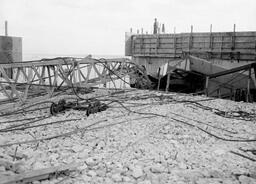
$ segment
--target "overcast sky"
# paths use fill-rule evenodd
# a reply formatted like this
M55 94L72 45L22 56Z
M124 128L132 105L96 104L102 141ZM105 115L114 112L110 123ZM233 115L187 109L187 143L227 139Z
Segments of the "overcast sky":
M176 32L190 32L190 25L194 25L194 32L201 31L209 31L210 24L213 24L213 31L232 31L234 22L237 26L237 31L256 31L256 0L71 0L0 0L0 34L4 35L4 20L8 20L9 26L9 35L23 37L23 54L30 54L36 53L41 54L48 54L63 55L76 54L109 55L124 55L124 44L125 32L133 28L134 32L138 29L144 28L144 31L152 32L152 27L155 16L160 22L165 24L166 32L173 32L174 27L176 27Z

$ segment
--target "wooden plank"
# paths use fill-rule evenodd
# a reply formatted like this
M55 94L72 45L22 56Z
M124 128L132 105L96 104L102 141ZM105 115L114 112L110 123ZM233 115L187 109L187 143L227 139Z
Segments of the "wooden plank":
M44 169L36 170L27 172L23 174L13 175L15 176L9 176L1 178L0 183L1 184L5 184L22 183L29 183L34 181L38 181L48 179L50 179L51 176L57 175L60 173L66 172L68 171L72 171L76 170L79 166L81 164L76 163L72 163L68 165L57 166Z
M209 78L215 78L221 76L227 75L232 73L237 72L244 70L253 68L254 66L255 68L256 63L251 63L253 64L249 64L237 67L227 70L216 73L209 75Z

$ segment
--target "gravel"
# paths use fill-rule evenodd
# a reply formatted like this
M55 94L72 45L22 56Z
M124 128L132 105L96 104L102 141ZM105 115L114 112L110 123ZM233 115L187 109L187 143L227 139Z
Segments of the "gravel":
M71 110L66 112L35 123L40 124L74 118L81 118L81 120L43 126L18 131L0 132L0 145L48 137L61 134L80 129L97 122L102 121L89 128L96 128L89 131L81 131L70 136L66 136L34 143L16 145L5 147L0 146L0 177L12 176L33 170L74 163L82 164L70 177L60 176L56 179L45 180L40 183L55 183L59 181L63 183L137 183L141 184L172 183L256 183L256 163L246 157L256 160L256 156L253 152L241 150L255 150L256 142L246 142L224 141L216 138L192 126L180 122L182 121L197 126L215 135L229 139L256 139L255 103L246 103L220 99L210 99L204 96L192 96L184 94L170 93L142 90L136 90L109 97L107 99L117 99L132 111L125 109L118 103L112 103L106 111L86 116L86 112ZM38 112L22 114L5 117L0 117L1 122L18 119L14 124L20 124L18 120L39 115L49 114L47 110ZM226 117L215 114L219 111L227 112L236 111L243 111L251 114L250 119L239 118L238 114ZM11 124L0 124L0 129L5 128ZM101 93L84 95L83 97L95 96ZM200 105L193 103L183 101L197 101ZM231 152L236 152L247 157L240 156ZM208 107L208 110L201 106ZM12 155L16 155L15 160Z

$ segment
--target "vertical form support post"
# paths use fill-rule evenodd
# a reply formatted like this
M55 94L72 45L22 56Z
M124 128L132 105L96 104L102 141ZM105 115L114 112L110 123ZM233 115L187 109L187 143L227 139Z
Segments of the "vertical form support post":
M188 62L188 55L189 54L185 53L185 63L184 70L187 71L190 69L187 70Z
M231 50L235 50L235 36L236 28L236 24L234 24L233 29L232 41L232 45Z
M157 90L159 91L160 90L161 76L160 77L161 68L159 66L158 75L158 83Z
M193 25L191 25L191 30L189 38L188 47L189 53L191 49L193 44L193 36L192 38L193 30Z
M222 55L223 45L224 36L222 34L221 38L221 42L220 51L220 59L222 59Z
M167 80L166 87L165 91L168 92L169 91L170 79L170 75L171 71L168 71L169 65L170 60L169 62L168 60L167 70L168 74L167 75Z
M5 21L5 36L8 36L8 21Z
M107 79L107 70L108 72L107 68L106 69L104 73L104 80L103 87L106 88L107 86L107 81L106 83ZM107 67L108 67L108 63L106 61L105 63L105 67ZM104 67L103 71L105 69Z
M251 73L251 67L248 71L248 75L247 84L247 89L246 102L250 102L250 87Z
M174 46L174 58L176 58L176 39L175 26L174 28L174 38L173 36L174 42L173 40ZM168 62L168 67L169 65L169 60Z
M212 30L212 23L210 26L210 43L209 46L211 52L213 48L213 43Z
M208 92L209 80L209 76L206 77L205 90L205 95L208 96Z

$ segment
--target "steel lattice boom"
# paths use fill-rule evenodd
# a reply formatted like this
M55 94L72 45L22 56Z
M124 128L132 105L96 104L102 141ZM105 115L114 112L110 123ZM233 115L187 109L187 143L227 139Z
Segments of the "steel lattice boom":
M90 57L82 58L65 57L65 58L44 59L35 61L6 64L0 64L0 76L3 78L0 82L0 89L8 98L8 100L18 100L23 103L34 96L40 94L49 97L53 96L59 89L68 88L88 88L101 85L106 87L107 82L112 82L118 79L123 81L123 83L129 84L129 80L125 82L125 77L132 73L131 68L135 66L130 60L125 58L113 59L94 59ZM10 68L12 71L12 78L6 73Z

